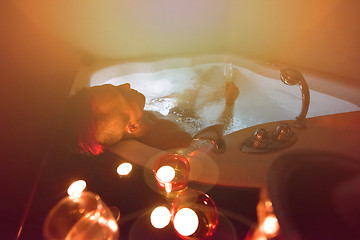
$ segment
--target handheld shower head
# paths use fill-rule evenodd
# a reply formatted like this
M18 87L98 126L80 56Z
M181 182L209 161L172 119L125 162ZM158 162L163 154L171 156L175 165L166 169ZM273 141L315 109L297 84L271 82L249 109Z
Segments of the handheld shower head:
M280 71L280 77L282 82L287 85L293 85L300 84L300 82L304 80L304 78L302 74L298 71L294 69L288 68L287 68Z
M296 85L298 84L302 92L302 109L299 115L296 117L295 126L302 127L304 127L304 121L306 117L308 110L310 102L310 96L309 89L304 77L303 76L300 72L294 69L290 68L285 68L280 71L280 77L282 82L287 85Z

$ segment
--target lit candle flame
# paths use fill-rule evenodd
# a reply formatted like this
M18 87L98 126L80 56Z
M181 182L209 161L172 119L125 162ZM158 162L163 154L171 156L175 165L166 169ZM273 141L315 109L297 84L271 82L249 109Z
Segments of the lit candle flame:
M127 162L120 164L117 169L117 173L121 176L124 176L129 174L132 170L132 164L131 164Z
M181 208L175 215L173 223L174 223L174 227L179 234L183 236L189 236L193 234L197 229L199 224L199 220L197 215L194 210L193 210L189 208Z
M278 219L272 214L268 216L264 219L263 225L262 223L261 229L265 234L270 235L274 235L278 232L279 228Z
M150 216L150 219L151 223L155 228L160 229L165 227L169 224L171 216L171 214L167 207L161 206L159 206L153 210Z
M78 181L74 181L68 188L67 192L70 197L79 197L84 190L85 190L86 186L86 182L83 180L76 180Z
M175 169L170 166L162 166L161 169L160 167L156 173L157 178L161 181L167 183L168 183L174 179L175 175Z

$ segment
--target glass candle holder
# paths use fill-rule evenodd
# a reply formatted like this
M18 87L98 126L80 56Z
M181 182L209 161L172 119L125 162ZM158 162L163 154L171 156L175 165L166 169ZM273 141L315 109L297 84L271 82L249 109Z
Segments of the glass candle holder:
M175 153L170 153L162 156L158 159L156 161L153 168L153 171L159 187L169 193L180 191L186 189L188 185L188 179L189 175L190 167L189 163L186 157Z
M77 196L68 196L57 203L50 211L45 220L43 228L43 234L46 240L54 240L65 239L69 240L74 239L80 240L84 239L103 239L114 240L119 238L119 230L115 219L111 211L106 204L102 201L98 195L90 192L83 192Z
M176 232L182 239L189 240L201 239L202 240L211 238L218 224L218 213L217 208L213 200L206 194L200 191L195 190L191 189L187 189L179 194L174 200L171 208L173 225Z

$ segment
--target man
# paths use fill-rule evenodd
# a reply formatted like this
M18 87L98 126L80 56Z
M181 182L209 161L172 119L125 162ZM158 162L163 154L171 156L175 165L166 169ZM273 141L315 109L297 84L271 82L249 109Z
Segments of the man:
M69 98L69 102L64 117L64 132L65 140L70 147L77 152L93 155L100 154L109 146L117 142L129 139L136 139L145 144L163 150L167 149L188 147L192 141L191 135L183 130L174 122L156 117L155 114L148 111L144 111L145 99L144 95L131 88L129 83L117 86L113 86L108 84L84 89ZM226 104L224 113L228 114L240 92L233 82L226 82L225 95Z

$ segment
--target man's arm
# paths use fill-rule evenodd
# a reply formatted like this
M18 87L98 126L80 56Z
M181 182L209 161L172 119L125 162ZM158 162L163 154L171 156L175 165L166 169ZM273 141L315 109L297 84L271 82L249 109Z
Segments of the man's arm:
M137 139L146 144L156 148L163 149L161 150L176 148L184 148L189 146L193 140L191 135L183 130L174 122L169 120L157 118L153 113L149 112L144 112L146 120L146 129L147 127L146 133L142 136Z

